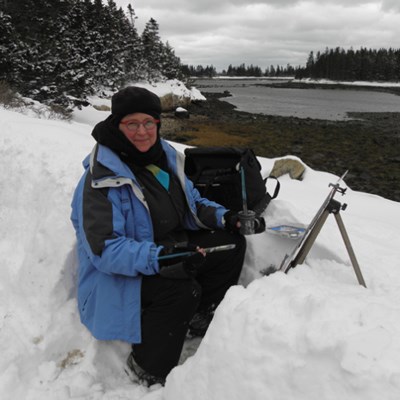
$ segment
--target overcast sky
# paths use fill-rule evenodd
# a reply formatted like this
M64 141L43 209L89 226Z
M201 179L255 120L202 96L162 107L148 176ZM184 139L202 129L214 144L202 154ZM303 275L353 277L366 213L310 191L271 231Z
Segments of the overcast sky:
M326 47L331 48L338 47L359 49L360 47L375 48L400 48L400 0L314 0L308 1L284 0L116 0L117 4L125 9L130 2L138 18L136 23L139 33L143 30L145 23L152 17L159 23L162 42L168 41L184 64L197 65L214 65L218 71L225 69L231 64L236 66L242 63L257 65L264 69L271 65L304 65L310 52L324 51Z

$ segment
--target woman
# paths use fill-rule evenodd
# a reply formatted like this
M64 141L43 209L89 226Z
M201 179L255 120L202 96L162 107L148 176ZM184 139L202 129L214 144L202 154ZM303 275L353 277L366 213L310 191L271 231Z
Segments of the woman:
M132 344L132 350L127 363L140 380L148 384L163 383L170 370L177 365L186 334L204 335L214 311L231 285L236 284L242 268L246 246L244 237L237 232L240 226L237 215L218 204L202 198L184 174L184 157L160 137L161 100L153 93L140 87L128 87L116 93L112 98L111 116L95 126L92 135L97 142L91 154L84 161L85 172L76 189L72 204L72 221L77 234L79 263L78 304L81 320L98 340L123 340ZM206 254L204 248L233 243L231 250ZM183 257L175 254L189 251L189 256Z

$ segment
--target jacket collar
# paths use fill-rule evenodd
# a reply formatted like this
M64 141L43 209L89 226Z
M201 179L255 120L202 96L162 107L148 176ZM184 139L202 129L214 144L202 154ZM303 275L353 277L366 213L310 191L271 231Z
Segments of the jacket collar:
M100 144L96 144L93 149L90 155L86 157L83 162L84 168L90 168L94 180L100 180L108 178L122 178L120 177L136 180L135 176L129 167L122 161L118 155L109 148ZM167 155L168 162L173 171L176 171L176 166L175 157L171 157L173 152L175 151L166 141L162 140L161 141L163 148Z

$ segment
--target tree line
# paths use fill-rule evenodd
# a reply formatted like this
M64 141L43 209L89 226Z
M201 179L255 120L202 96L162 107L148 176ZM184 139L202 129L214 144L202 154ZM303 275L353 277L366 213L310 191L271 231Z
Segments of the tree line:
M366 81L396 81L400 80L400 50L388 49L373 49L361 48L355 51L351 47L348 51L336 46L335 50L326 48L324 53L318 52L314 56L314 52L310 52L305 67L297 70L296 75L297 79L306 78L320 79L322 78L334 80L353 81L357 80Z
M227 69L222 71L222 75L229 76L237 76L272 77L283 77L294 76L295 72L295 68L288 64L284 67L279 65L276 66L272 65L263 70L258 66L252 64L247 66L243 63L238 66L229 65Z
M182 71L186 76L199 77L206 77L210 78L218 76L243 77L293 77L297 70L289 64L285 67L278 65L276 66L272 65L263 70L258 66L252 65L247 65L243 63L238 66L234 66L230 65L220 73L217 72L216 68L212 65L204 67L200 65L195 66L191 65L182 65Z
M204 67L200 65L196 66L184 65L183 70L186 75L196 77L206 77L227 76L238 77L242 76L267 77L294 77L298 79L306 78L351 81L359 80L364 81L400 81L400 50L390 49L373 49L361 48L357 50L350 49L346 50L337 46L334 50L326 48L324 53L318 52L315 54L311 51L305 64L305 67L294 67L289 64L285 67L272 65L264 70L257 66L241 64L238 66L229 65L227 69L218 73L213 65Z
M142 33L138 34L135 24L136 17L133 7L129 5L126 12L116 6L114 0L109 0L105 3L101 0L0 0L0 81L5 81L21 94L45 102L66 103L74 97L81 98L98 91L101 88L116 88L127 82L142 80L153 81L165 78L182 78L181 62L170 45L161 41L158 23L152 17L147 23Z

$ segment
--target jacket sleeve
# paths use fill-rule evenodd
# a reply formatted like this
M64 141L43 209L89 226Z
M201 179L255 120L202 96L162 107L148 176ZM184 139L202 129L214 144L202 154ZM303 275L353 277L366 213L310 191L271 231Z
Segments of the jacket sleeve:
M140 274L151 275L159 272L157 257L161 249L153 241L137 241L126 236L126 223L122 208L122 202L118 190L105 188L101 189L94 189L91 185L91 175L89 171L82 183L81 196L80 217L76 218L74 224L78 237L93 265L102 272L110 274L118 274L130 276L136 276ZM147 228L151 230L151 225Z

